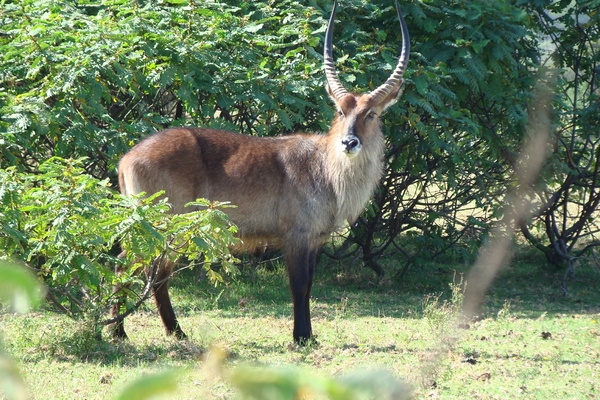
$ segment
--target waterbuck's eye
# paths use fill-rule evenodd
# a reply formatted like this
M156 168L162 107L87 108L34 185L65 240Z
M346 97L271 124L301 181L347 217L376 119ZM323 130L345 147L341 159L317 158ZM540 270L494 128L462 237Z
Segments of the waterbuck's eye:
M365 119L370 120L368 119L372 119L375 118L377 115L378 114L374 111L370 111L366 114Z
M344 117L344 113L340 110L337 110L337 113L339 117Z

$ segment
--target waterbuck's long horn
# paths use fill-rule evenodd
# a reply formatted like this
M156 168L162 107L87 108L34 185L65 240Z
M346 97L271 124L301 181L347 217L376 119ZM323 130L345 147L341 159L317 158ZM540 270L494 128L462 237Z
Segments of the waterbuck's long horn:
M337 0L335 0L326 33L324 49L324 64L327 83L335 100L339 100L349 93L347 91L343 86L339 80L335 67L332 55L332 39L334 20L337 7Z
M398 18L400 22L402 35L402 50L396 68L386 82L370 93L370 97L375 100L375 102L384 98L395 88L402 84L402 77L406 70L408 64L410 49L410 40L407 26L396 0L395 2Z

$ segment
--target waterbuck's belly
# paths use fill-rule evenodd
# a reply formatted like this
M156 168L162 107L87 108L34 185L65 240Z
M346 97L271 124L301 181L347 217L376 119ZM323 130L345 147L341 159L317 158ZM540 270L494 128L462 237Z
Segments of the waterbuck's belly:
M223 209L232 223L238 227L238 237L243 241L243 245L235 251L247 253L266 248L283 248L288 240L297 243L305 242L308 246L313 247L321 245L335 229L335 219L331 212L327 212L329 208L325 199L320 202L321 206L316 208L312 205L308 205L306 201L300 203L299 198L289 199L285 201L266 201L256 204L241 203L232 207Z

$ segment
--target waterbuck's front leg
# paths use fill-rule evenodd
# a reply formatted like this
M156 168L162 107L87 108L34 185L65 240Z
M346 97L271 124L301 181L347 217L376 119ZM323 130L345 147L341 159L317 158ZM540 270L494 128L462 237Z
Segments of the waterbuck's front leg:
M306 344L312 336L309 301L312 284L318 251L310 249L308 243L303 243L292 239L285 245L285 258L288 271L290 287L292 295L294 316L294 324L293 335L294 341L300 344Z
M310 333L310 337L312 337L312 329L310 311L310 299L312 284L316 267L317 260L320 254L320 248L311 251L309 257L308 272L309 272L307 292L305 298L305 311L306 319L308 327L308 332Z

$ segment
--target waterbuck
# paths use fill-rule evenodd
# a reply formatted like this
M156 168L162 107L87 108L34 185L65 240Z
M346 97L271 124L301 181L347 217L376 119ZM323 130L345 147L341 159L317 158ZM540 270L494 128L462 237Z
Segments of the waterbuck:
M383 173L384 140L379 119L385 109L395 103L400 91L409 56L409 42L408 29L396 2L396 7L402 33L402 49L396 68L385 83L367 95L346 92L337 76L332 55L332 33L337 4L336 0L329 22L324 43L324 64L328 92L338 111L327 135L296 134L279 137L256 137L218 130L198 128L171 128L154 134L143 140L121 159L119 166L119 183L122 194L153 193L164 190L174 213L187 213L186 204L198 198L230 202L237 207L224 210L235 225L246 250L260 244L283 249L293 301L294 319L293 339L303 344L312 337L309 301L315 267L321 246L330 234L345 224L356 220L370 198ZM168 293L168 280L172 266L162 265L157 282L167 280L153 288L156 304L167 334L185 337L174 313ZM119 321L113 327L113 335L125 337L123 322ZM110 311L113 318L119 314L119 305L115 304Z

